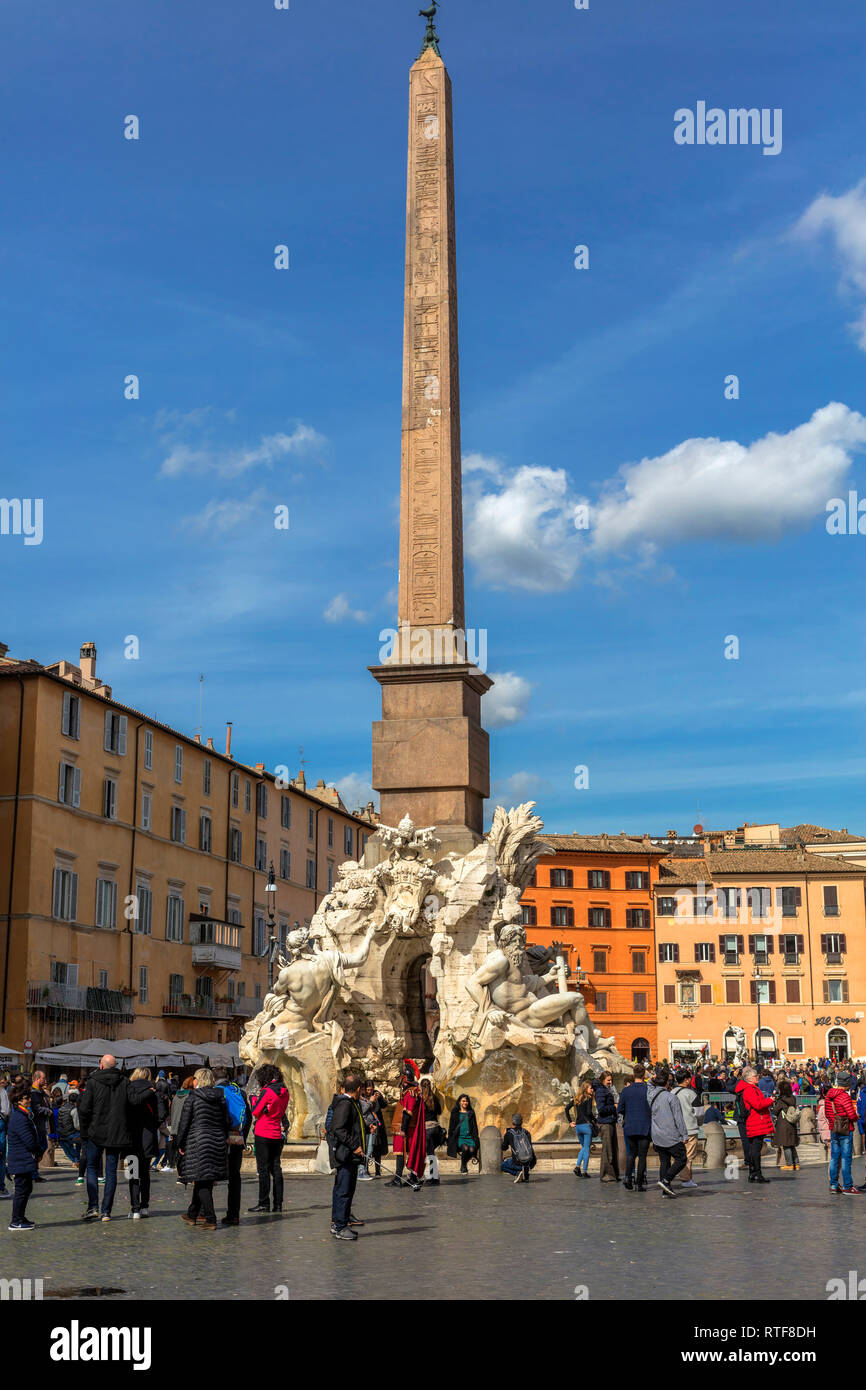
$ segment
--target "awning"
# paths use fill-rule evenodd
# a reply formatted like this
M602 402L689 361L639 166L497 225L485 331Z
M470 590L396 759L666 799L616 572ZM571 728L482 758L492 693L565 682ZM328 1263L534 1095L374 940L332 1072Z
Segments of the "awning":
M138 1066L155 1067L198 1067L206 1065L237 1067L239 1063L237 1043L222 1044L206 1042L200 1044L156 1038L111 1040L89 1039L39 1051L36 1055L36 1062L43 1065L82 1067L97 1065L103 1055L112 1054L128 1071Z

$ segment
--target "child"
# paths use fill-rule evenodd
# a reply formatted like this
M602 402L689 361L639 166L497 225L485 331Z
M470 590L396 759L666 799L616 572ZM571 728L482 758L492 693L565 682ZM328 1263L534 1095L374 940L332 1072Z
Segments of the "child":
M530 1133L523 1128L523 1116L519 1113L514 1113L511 1125L506 1131L502 1141L503 1154L511 1149L511 1157L503 1159L501 1170L515 1176L515 1182L529 1181L530 1171L537 1163Z
M14 1174L14 1196L9 1231L29 1231L35 1228L34 1224L26 1219L26 1206L33 1187L34 1178L39 1161L47 1146L45 1135L40 1135L31 1113L30 1094L28 1085L22 1082L13 1086L9 1099L11 1105L7 1134L8 1152L7 1159L9 1168Z

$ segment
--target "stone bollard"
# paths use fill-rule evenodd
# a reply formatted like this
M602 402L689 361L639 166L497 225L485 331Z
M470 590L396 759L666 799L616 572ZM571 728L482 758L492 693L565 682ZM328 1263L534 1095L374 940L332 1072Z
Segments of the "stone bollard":
M726 1163L727 1142L723 1125L718 1122L709 1122L702 1125L704 1144L704 1169L721 1169L725 1167Z
M809 1145L817 1142L817 1119L815 1110L811 1107L804 1107L799 1110L798 1123L798 1131L799 1143L803 1145Z
M855 1125L852 1136L853 1140L853 1145L852 1152L853 1156L858 1157L862 1156L864 1151L863 1136Z
M502 1137L499 1130L496 1126L489 1125L482 1128L480 1132L480 1146L481 1168L482 1175L500 1174L503 1156L502 1151Z
M618 1161L619 1171L621 1175L625 1175L628 1157L628 1151L623 1127L618 1124L616 1128L617 1136Z

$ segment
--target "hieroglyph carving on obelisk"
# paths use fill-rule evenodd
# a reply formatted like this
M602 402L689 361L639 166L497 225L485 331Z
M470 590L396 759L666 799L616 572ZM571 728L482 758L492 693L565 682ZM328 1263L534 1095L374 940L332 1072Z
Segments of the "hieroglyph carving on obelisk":
M426 48L411 70L407 214L400 548L399 616L401 630L427 629L439 654L433 660L465 660L462 640L464 625L461 463L453 149L451 83L441 58L432 46ZM401 659L419 660L410 656L404 639ZM412 642L413 651L425 645Z

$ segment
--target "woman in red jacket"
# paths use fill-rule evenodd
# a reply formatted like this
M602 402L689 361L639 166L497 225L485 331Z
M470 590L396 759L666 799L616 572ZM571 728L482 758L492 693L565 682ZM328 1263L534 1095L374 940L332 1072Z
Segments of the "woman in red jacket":
M266 1212L270 1210L270 1186L273 1179L273 1212L281 1212L283 1203L283 1177L281 1167L281 1156L283 1145L282 1122L289 1103L289 1093L283 1082L282 1075L277 1067L267 1065L260 1068L256 1080L260 1090L252 1110L254 1122L255 1150L259 1184L258 1204L248 1209L253 1212Z
M736 1085L736 1092L740 1095L746 1110L746 1132L749 1143L748 1161L750 1170L749 1183L768 1183L761 1170L761 1155L765 1137L774 1133L774 1127L770 1112L775 1099L772 1095L766 1096L756 1084L757 1072L755 1068L748 1067L743 1070L742 1078Z

